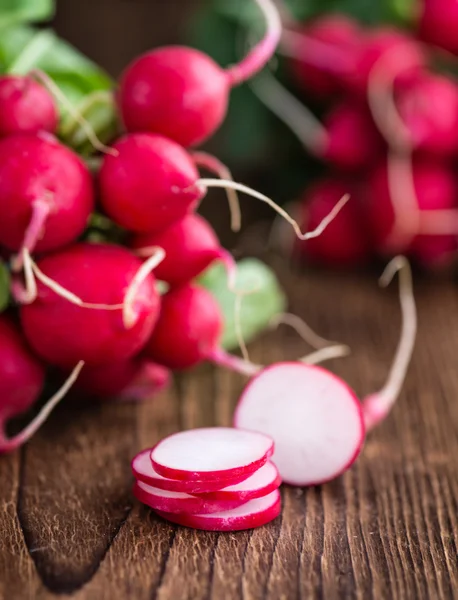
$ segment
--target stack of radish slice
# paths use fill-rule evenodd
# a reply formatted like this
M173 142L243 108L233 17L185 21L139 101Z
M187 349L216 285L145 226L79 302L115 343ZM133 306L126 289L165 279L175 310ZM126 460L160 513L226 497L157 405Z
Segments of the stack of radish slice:
M190 430L174 434L164 439L151 449L140 452L132 461L132 469L136 479L134 494L138 500L154 509L161 517L178 524L199 529L218 531L235 531L264 525L277 517L282 509L279 488L281 481L277 468L268 460L275 448L272 439L263 434L239 429L216 427Z

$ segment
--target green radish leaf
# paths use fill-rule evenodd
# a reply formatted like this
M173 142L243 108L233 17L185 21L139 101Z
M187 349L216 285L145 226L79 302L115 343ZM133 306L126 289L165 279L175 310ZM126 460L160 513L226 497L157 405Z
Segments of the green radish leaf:
M54 15L55 5L54 0L0 0L0 29L8 28L23 23L28 23L49 20Z
M242 297L240 316L240 324L244 340L248 342L265 329L274 315L284 311L286 304L286 298L273 271L258 259L248 258L237 263L236 289L245 292L256 290ZM235 324L235 307L236 295L228 289L227 274L224 265L216 264L210 267L197 281L211 292L217 301L224 317L224 330L222 345L226 350L232 350L238 348Z
M5 263L0 258L0 313L7 308L9 303L10 291L10 275Z

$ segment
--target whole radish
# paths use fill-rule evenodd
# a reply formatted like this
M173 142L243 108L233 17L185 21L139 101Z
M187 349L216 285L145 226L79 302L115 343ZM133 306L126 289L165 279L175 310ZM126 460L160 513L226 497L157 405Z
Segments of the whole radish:
M91 176L87 168L78 156L59 142L49 134L19 134L0 139L0 244L16 252L24 248L40 252L53 250L70 243L83 233L94 205L93 190Z
M361 206L362 199L355 185L343 179L336 178L320 180L311 185L300 200L300 209L301 215L300 222L302 227L313 228L319 224L343 194L349 192L351 196L351 201L342 211L338 218L333 221L320 236L306 241L295 241L295 253L304 258L316 263L333 267L353 266L367 263L372 256L372 246L364 220L364 213Z
M139 283L132 298L131 291L142 266L141 261L125 248L115 245L80 243L43 258L38 264L35 273L38 280L38 295L35 301L21 307L20 312L22 326L27 339L38 355L51 364L65 368L72 368L80 359L91 365L122 361L138 353L146 343L151 334L159 313L160 299L155 287L155 279L150 272ZM76 298L81 298L90 305L79 305L68 298L68 291ZM46 284L45 276L61 287L52 289ZM67 295L63 294L61 288L65 288ZM126 320L126 308L129 316ZM127 299L129 295L130 301L128 306Z
M0 138L17 133L37 133L41 131L55 132L58 122L58 112L52 95L41 85L30 76L6 75L0 77Z
M456 35L458 28L458 7L455 0L423 0L418 3L419 7L418 24L418 34L421 39L435 46L437 46L458 55L458 40Z
M221 260L227 264L232 264L233 260L229 253L222 248L215 232L209 223L198 214L190 213L167 228L157 233L136 235L132 240L131 247L141 256L148 256L150 247L161 247L165 252L165 257L155 270L155 274L158 279L164 281L173 286L190 281L200 274L215 260Z
M119 109L126 129L131 132L150 132L163 134L186 147L200 143L212 135L221 124L226 114L230 89L242 83L257 73L270 59L274 53L281 33L281 24L276 8L271 0L256 0L265 17L267 30L265 36L251 52L239 63L224 70L207 55L195 49L182 46L172 46L159 48L146 53L135 60L125 70L121 78L118 99Z

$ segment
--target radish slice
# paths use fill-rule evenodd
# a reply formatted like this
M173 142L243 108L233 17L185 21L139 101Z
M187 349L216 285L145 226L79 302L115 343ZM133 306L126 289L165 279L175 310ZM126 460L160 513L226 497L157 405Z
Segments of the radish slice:
M249 476L266 463L267 459L272 455L274 447L272 439L261 433L221 427L215 427L190 430L173 434L160 442L151 450L151 460L156 471L165 477L184 480L203 481L218 479L227 479L234 476L245 475Z
M133 473L136 479L154 487L169 491L182 492L191 494L202 493L208 493L240 483L249 477L251 480L250 474L244 474L228 479L217 479L210 481L189 481L177 480L164 477L155 471L150 458L151 453L151 449L147 449L136 455L132 461L131 465Z
M215 500L194 496L184 493L163 490L148 485L142 482L137 481L134 486L133 493L138 500L156 510L174 513L180 513L185 512L190 514L197 513L201 514L216 513L222 511L226 511L238 507L245 502L243 499L220 500Z
M281 478L275 465L269 461L246 480L238 484L230 486L220 490L214 491L209 493L199 494L202 498L217 500L240 500L247 501L265 496L269 494L279 487L281 483Z
M291 362L277 364L265 369L249 383L242 394L237 407L234 420L235 427L245 428L263 432L274 439L275 451L272 460L277 467L284 482L299 486L318 484L331 480L351 466L361 451L365 434L362 412L360 402L348 385L333 374L317 366Z
M266 524L278 517L281 511L281 497L279 491L275 490L266 496L252 500L235 509L211 514L179 514L156 511L163 518L183 526L210 531L236 531L258 527Z

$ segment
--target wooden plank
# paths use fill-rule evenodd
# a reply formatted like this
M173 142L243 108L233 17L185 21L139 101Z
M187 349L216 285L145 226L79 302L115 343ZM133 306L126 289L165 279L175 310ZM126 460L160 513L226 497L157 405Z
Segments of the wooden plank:
M233 408L244 382L243 378L206 366L178 378L172 390L143 405L63 406L22 453L0 459L1 488L0 493L0 599L38 598L47 600L71 593L76 600L172 599L251 600L303 598L407 599L452 598L458 588L458 382L455 345L458 338L457 296L452 285L439 282L435 285L422 283L417 288L420 322L419 341L403 395L388 421L370 436L358 463L340 479L323 487L304 490L284 487L282 517L262 529L232 534L204 533L168 525L132 500L129 462L134 453L178 429L217 424L230 425ZM383 383L396 344L400 321L396 288L380 292L373 276L308 274L306 278L291 274L285 280L293 309L324 335L351 344L353 356L328 364L363 396ZM284 327L250 346L253 360L268 362L305 353L304 342Z

